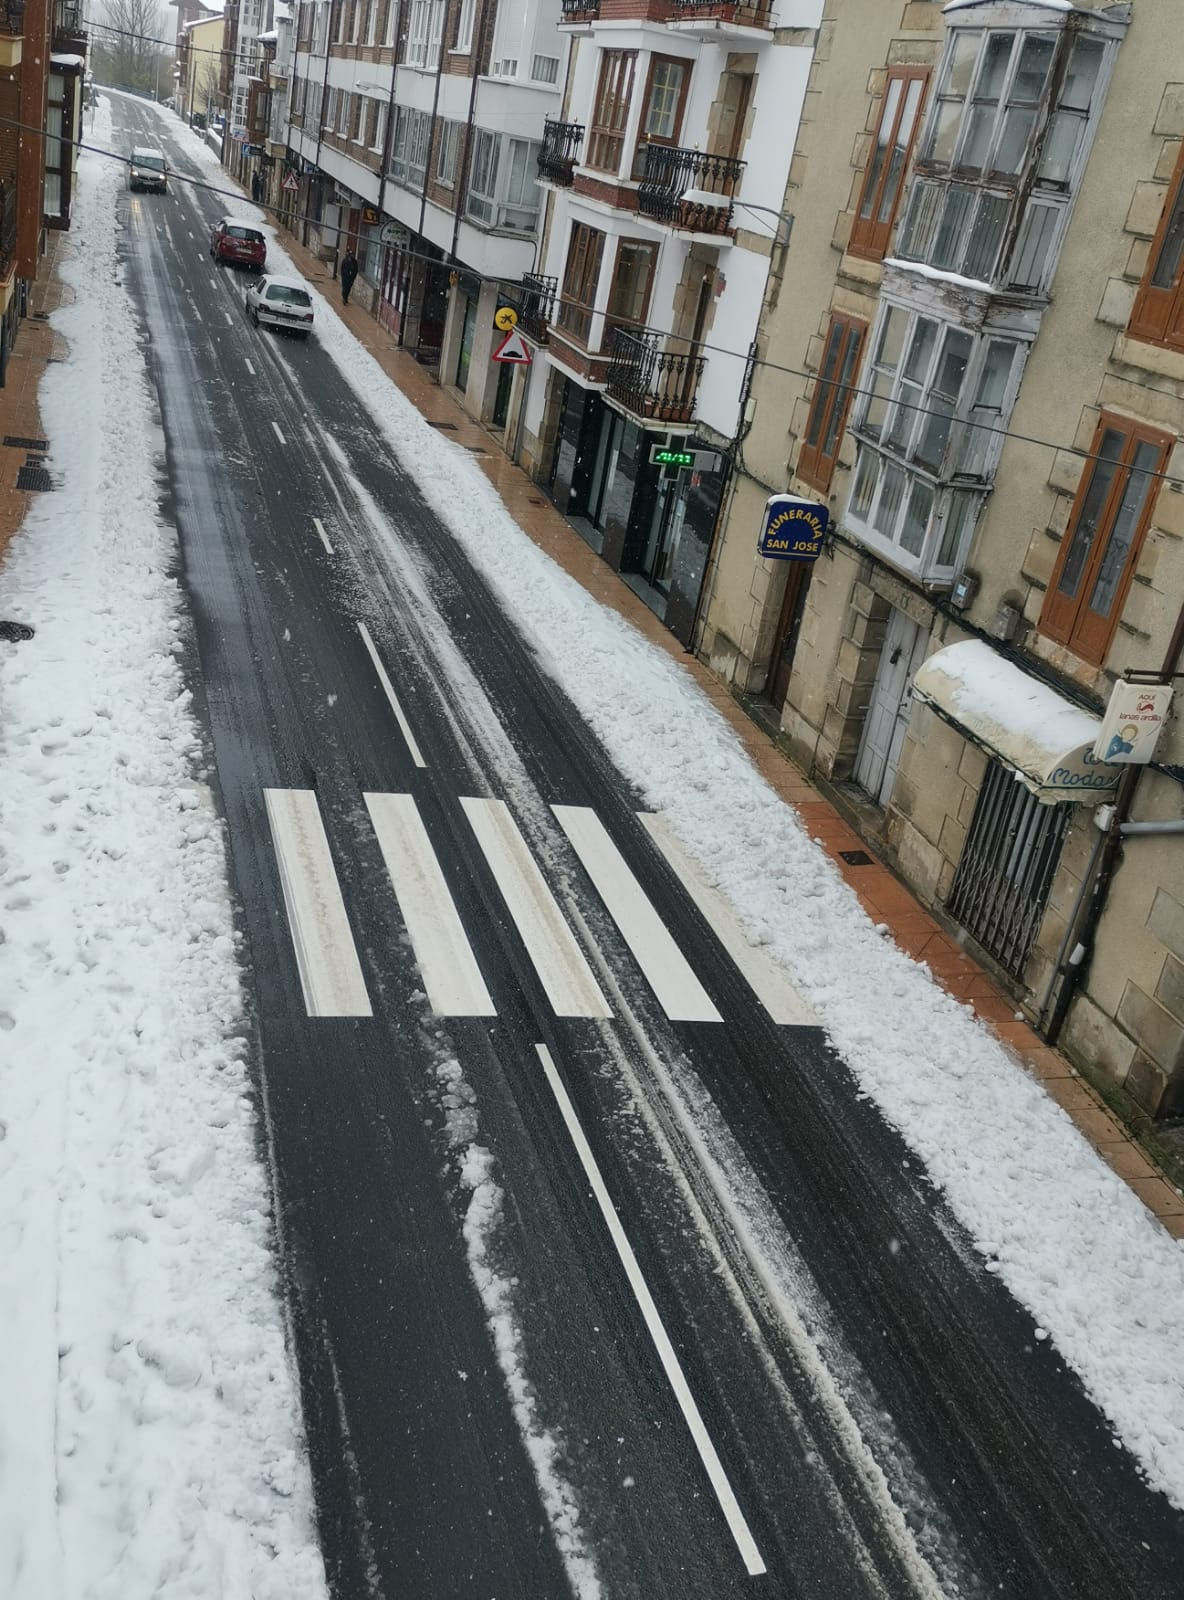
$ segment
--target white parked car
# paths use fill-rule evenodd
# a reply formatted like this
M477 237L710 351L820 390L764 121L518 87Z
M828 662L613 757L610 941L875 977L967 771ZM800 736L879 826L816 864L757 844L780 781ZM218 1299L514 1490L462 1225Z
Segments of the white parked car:
M268 275L260 278L246 291L246 308L256 326L263 324L296 332L305 337L311 332L314 319L313 303L307 288L298 281Z

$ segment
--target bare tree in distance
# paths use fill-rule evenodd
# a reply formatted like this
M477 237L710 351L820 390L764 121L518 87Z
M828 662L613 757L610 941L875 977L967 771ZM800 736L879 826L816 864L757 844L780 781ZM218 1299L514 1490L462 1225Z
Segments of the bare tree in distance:
M162 15L159 0L105 0L92 20L92 55L96 78L101 82L151 95L160 92L162 83L172 87L173 47L160 43L170 38L175 28Z

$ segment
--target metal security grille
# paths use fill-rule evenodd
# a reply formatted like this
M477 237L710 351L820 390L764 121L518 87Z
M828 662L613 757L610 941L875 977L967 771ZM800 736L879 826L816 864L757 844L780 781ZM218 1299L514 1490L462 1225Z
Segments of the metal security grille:
M1005 768L993 760L989 765L946 908L1006 970L1020 976L1041 922L1069 819L1070 805L1043 805Z

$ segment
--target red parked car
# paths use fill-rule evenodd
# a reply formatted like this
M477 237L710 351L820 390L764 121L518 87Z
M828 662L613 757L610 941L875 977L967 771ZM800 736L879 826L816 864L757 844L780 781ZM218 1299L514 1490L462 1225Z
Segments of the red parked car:
M248 267L260 272L266 264L266 245L264 237L258 228L230 217L220 219L211 232L210 254L216 262Z

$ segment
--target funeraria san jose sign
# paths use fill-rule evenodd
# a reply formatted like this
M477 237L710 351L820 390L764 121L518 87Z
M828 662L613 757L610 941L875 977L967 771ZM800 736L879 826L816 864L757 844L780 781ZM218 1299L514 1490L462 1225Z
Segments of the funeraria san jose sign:
M821 552L822 543L829 526L829 511L825 505L788 495L774 495L767 501L758 543L758 554L764 558L804 562L814 561Z

